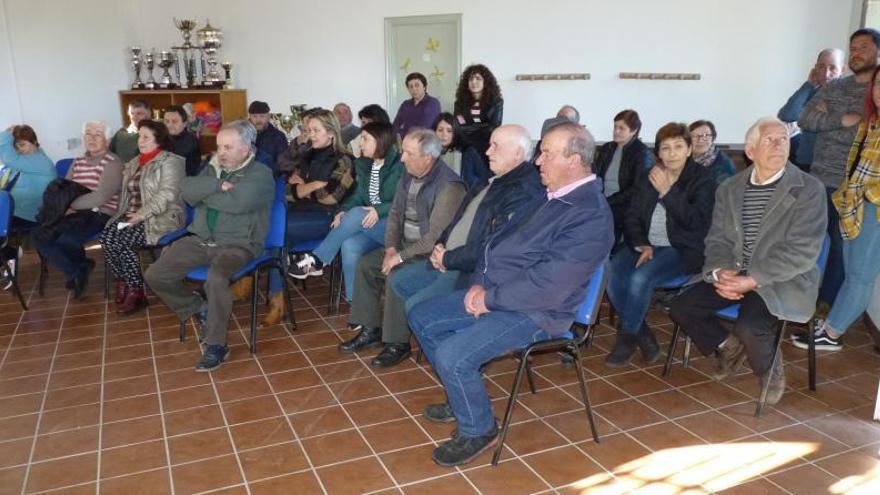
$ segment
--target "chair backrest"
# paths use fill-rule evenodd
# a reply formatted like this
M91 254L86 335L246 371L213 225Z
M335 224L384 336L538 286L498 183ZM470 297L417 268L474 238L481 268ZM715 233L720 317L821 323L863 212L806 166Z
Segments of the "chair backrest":
M285 176L281 176L275 179L275 200L285 200L286 186L287 182Z
M195 213L195 207L189 205L189 204L185 203L186 222L185 227L190 225L193 221Z
M74 162L74 158L66 158L57 161L55 165L57 177L62 178L66 177L68 171L70 167Z
M264 246L265 249L279 249L284 247L286 234L287 214L287 204L285 199L276 199L272 202L270 217L270 226Z
M574 322L584 325L592 325L596 322L599 312L603 295L609 279L610 271L610 265L607 259L595 270L588 285L584 301L577 310Z
M6 191L0 191L0 239L5 239L7 236L13 208L12 196Z

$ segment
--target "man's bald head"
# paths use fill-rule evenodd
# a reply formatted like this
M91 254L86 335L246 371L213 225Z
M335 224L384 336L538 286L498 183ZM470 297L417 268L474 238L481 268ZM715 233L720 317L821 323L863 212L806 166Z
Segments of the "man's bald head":
M512 170L522 162L530 159L532 142L528 130L522 126L514 124L509 124L498 127L490 136L490 145L486 153L489 159L490 168L496 176L501 176Z

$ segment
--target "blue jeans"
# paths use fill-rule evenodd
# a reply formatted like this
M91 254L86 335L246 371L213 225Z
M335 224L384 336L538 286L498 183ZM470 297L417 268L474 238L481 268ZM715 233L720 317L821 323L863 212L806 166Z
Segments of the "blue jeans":
M429 260L405 265L392 272L388 282L395 293L405 301L405 308L407 315L414 306L426 300L446 295L454 291L459 275L459 271L449 271L442 273L433 268Z
M85 211L76 213L79 218L70 220L64 219L57 225L57 236L53 240L43 241L33 238L36 249L48 264L63 272L68 281L84 275L87 268L85 251L83 245L98 233L102 231L110 216L97 212Z
M845 332L849 327L867 308L874 289L875 281L880 271L880 262L877 257L880 252L880 224L877 220L877 207L866 200L864 204L863 218L860 233L855 239L843 241L843 257L845 269L845 276L837 298L830 311L827 320L827 325L836 332L841 333Z
M328 212L315 210L311 211L304 211L290 210L287 215L287 220L286 245L288 249L292 247L297 243L302 241L315 240L324 238L330 230L330 225L332 222L332 215ZM270 295L280 293L282 289L281 282L281 274L275 270L269 270L269 291Z
M680 256L676 249L671 247L654 247L654 254L651 260L636 268L635 264L641 254L624 245L615 255L611 262L611 274L607 290L609 298L616 311L620 314L621 332L633 334L639 331L649 308L654 290L665 281L683 275Z
M327 264L331 263L337 254L341 252L346 300L351 301L353 296L354 279L357 262L363 254L384 246L385 227L387 222L386 218L379 219L374 226L368 229L363 227L362 222L366 214L366 207L356 207L351 209L344 214L340 223L336 228L331 229L321 244L313 253L322 263Z
M466 290L459 290L447 295L426 301L415 306L409 314L410 327L418 340L423 351L446 389L447 397L455 415L459 434L465 437L474 437L486 435L496 426L490 399L480 373L481 366L494 358L535 342L550 339L549 335L524 314L510 311L492 311L476 319L465 311L463 300Z
M828 257L818 296L819 300L833 306L844 279L843 239L839 229L839 216L831 198L837 188L826 187L828 218L827 231L830 240Z

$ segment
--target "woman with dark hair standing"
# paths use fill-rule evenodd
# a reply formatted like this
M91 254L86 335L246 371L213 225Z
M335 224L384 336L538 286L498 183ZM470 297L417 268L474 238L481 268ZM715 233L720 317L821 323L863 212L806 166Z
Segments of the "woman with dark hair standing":
M441 110L441 105L439 100L427 94L427 80L425 76L417 71L407 75L405 83L411 98L401 103L393 123L395 130L402 139L411 128L426 128L434 122Z
M145 306L147 301L138 253L138 249L145 245L154 244L163 236L182 227L185 221L184 207L180 195L180 184L185 176L185 163L183 158L173 153L173 143L169 132L164 123L146 119L138 122L138 156L124 165L121 191L116 215L108 222L101 235L101 241L106 261L116 280L116 292L117 314L126 315L133 313Z
M717 132L713 122L706 120L698 120L691 123L688 127L693 144L693 159L708 170L716 186L721 184L725 180L736 173L736 169L731 159L722 151L716 148L715 143Z
M660 356L660 350L656 338L644 322L654 289L667 280L680 276L700 272L704 259L704 240L711 224L715 189L708 171L690 158L692 151L691 138L687 127L680 123L668 123L658 130L655 141L655 153L659 161L648 173L640 174L633 187L629 210L625 217L624 238L626 242L613 257L611 263L611 276L607 290L611 303L620 314L620 325L614 347L606 359L606 366L614 368L626 366L639 347L646 362L653 362Z
M463 148L473 147L480 159L480 163L470 163L462 167L461 174L468 188L489 178L492 174L485 159L485 154L488 149L491 133L501 125L503 116L503 102L501 90L494 75L485 65L475 64L467 67L462 74L456 93L454 109L458 132L463 144Z
M618 243L623 233L624 221L637 180L652 164L651 152L639 138L642 123L636 110L627 109L618 113L613 119L613 139L599 147L593 169L597 176L603 180L604 193L612 210L615 227L615 237Z

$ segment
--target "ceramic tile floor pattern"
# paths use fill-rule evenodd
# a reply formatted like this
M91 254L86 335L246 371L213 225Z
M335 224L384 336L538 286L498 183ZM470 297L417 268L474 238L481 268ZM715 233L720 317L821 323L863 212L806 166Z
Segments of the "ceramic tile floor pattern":
M350 337L345 313L328 317L326 280L310 279L306 292L296 285L293 302L300 328L291 333L281 325L259 331L260 352L251 357L245 345L249 306L238 304L229 327L233 360L212 374L192 372L200 353L190 325L186 343L177 342L177 319L155 297L146 311L128 318L118 318L102 297L100 267L85 299L71 301L53 270L45 296L36 295L36 262L28 255L21 276L31 310L23 313L9 292L0 295L0 493L119 494L414 493L605 493L880 493L880 424L871 421L880 359L861 326L847 335L844 351L819 357L819 392L806 390L805 353L784 344L789 389L780 405L768 408L762 419L752 418L757 380L745 372L728 383L714 383L706 374L713 362L695 356L689 369L677 365L669 379L659 377L660 365L645 366L638 356L628 368L610 371L601 363L613 339L611 328L602 324L584 360L602 443L591 441L573 371L560 368L557 355L539 356L534 369L539 393L521 395L500 466L492 468L487 453L463 469L440 469L429 459L432 448L447 437L454 426L429 424L421 415L424 406L444 397L431 370L412 361L382 372L368 366L374 350L360 355L339 355L335 344ZM488 367L486 381L500 417L514 373L511 362L499 361ZM648 318L663 343L668 342L671 323L659 311Z

